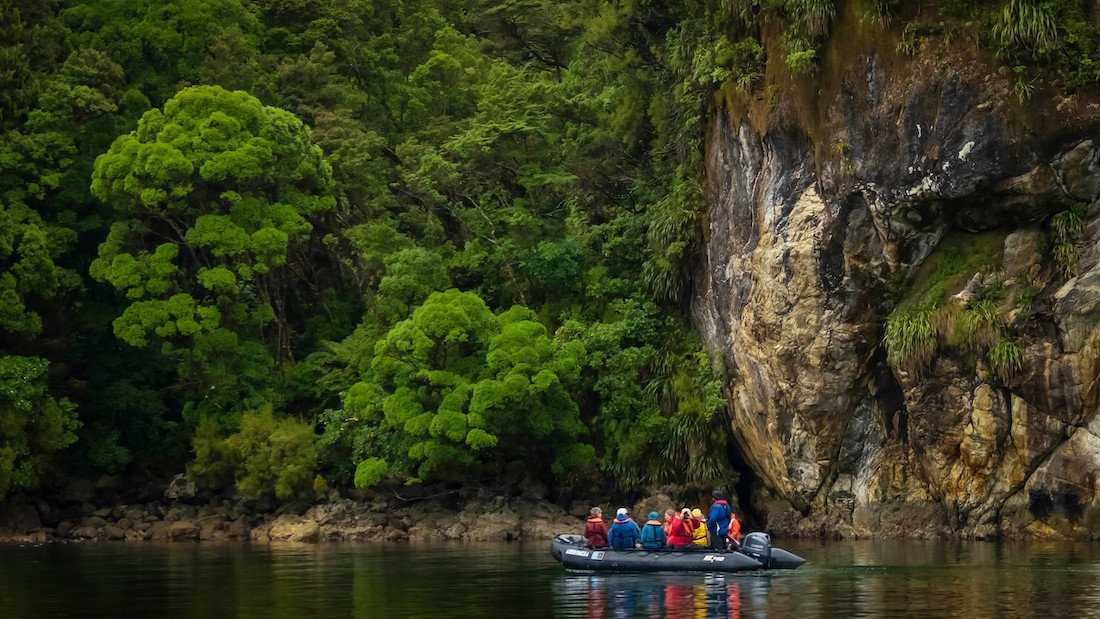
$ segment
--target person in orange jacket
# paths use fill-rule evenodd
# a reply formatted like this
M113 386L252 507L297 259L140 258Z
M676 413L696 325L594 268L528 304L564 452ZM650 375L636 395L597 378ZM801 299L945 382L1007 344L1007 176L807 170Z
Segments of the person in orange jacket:
M584 535L590 548L604 548L608 547L608 528L602 518L602 510L598 507L593 507L590 511L590 516L586 521Z
M740 547L741 533L741 525L735 513L731 511L727 537L729 548L734 550Z
M663 526L666 536L666 537L672 534L672 529L673 521L675 517L676 513L671 509L667 509L664 513L664 521Z

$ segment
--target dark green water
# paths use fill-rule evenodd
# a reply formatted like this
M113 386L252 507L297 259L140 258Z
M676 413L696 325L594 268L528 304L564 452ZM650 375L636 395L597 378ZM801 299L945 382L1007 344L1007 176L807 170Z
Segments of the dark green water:
M294 546L105 544L28 547L0 546L0 618L46 617L468 617L875 617L1100 616L1100 545L1031 545L888 542L782 544L811 560L800 571L728 576L696 574L582 576L565 572L548 555L546 548L509 545L440 547L344 545Z

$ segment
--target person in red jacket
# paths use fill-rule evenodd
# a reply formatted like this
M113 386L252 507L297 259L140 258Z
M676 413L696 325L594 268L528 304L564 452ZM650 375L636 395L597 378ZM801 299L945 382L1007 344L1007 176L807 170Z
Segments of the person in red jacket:
M688 508L684 508L679 514L675 516L670 525L670 533L667 540L668 547L676 549L686 548L692 546L694 534L694 521L692 517L691 512Z
M590 511L590 516L586 521L584 535L590 548L604 548L608 547L608 529L606 524L602 518L602 510L598 507L593 507Z
M728 543L728 547L733 550L740 548L741 530L741 526L736 514L731 511L727 537Z

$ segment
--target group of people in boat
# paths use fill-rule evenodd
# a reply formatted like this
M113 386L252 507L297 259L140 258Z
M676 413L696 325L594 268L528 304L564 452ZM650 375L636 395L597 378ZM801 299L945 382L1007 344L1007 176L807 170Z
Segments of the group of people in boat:
M588 546L593 549L610 548L616 550L643 549L647 550L705 548L716 550L726 550L739 548L741 539L740 522L721 491L714 490L713 501L705 518L701 509L684 507L678 512L670 509L665 512L663 522L656 511L650 512L645 523L641 527L632 519L627 508L619 508L610 527L604 522L601 507L593 507L586 522L584 533Z

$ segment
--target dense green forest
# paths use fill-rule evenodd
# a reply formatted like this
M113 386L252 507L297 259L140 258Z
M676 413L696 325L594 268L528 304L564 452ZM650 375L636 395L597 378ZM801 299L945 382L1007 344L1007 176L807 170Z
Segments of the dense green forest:
M54 487L68 477L110 475L163 480L183 470L211 490L232 489L246 497L306 498L334 486L512 479L631 488L654 482L730 479L722 367L713 367L686 318L692 255L707 216L702 193L704 124L718 90L756 91L773 48L790 74L811 80L842 2L818 0L0 0L0 494ZM858 8L910 53L926 38L981 31L983 47L1015 70L1023 100L1041 77L1069 90L1100 81L1100 32L1085 2L1062 0L916 3L866 0Z

